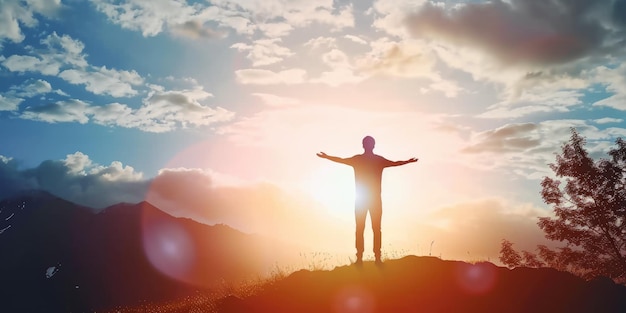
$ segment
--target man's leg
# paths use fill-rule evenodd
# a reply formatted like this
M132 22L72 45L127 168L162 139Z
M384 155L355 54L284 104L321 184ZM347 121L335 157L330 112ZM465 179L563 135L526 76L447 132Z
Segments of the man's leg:
M362 261L362 257L364 250L364 233L367 211L367 209L357 207L355 210L355 216L356 226L355 239L357 262Z
M373 251L377 262L379 262L381 258L381 251L382 235L381 231L382 209L382 203L380 200L370 208L370 216L372 224L373 238L374 242L373 247Z

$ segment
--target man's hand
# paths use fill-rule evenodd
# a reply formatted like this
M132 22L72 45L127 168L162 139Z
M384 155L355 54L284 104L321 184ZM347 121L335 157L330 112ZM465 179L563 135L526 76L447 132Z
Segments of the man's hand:
M327 154L323 152L320 152L316 154L318 157L327 159L328 157L328 155Z
M411 163L419 161L417 160L419 159L414 157L406 161L407 163Z

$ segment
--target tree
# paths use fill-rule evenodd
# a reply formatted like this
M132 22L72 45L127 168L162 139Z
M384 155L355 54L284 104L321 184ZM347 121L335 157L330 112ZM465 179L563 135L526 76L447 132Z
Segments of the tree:
M500 260L508 266L522 265L536 267L545 264L551 267L572 272L586 278L606 276L625 283L626 281L626 142L619 137L616 141L616 146L610 149L608 159L593 160L585 148L586 140L574 128L569 141L563 145L561 153L556 156L556 163L549 164L556 178L545 177L541 183L542 189L541 195L545 203L553 207L555 216L539 218L538 226L543 230L547 239L563 242L565 246L554 251L544 246L538 246L538 256L524 250L522 260L518 262L508 262L513 251L511 242L503 241Z

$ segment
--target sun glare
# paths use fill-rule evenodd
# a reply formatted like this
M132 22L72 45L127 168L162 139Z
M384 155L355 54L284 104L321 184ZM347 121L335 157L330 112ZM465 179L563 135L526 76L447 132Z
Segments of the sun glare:
M352 212L354 205L355 192L354 187L354 180L351 168L341 168L334 165L320 165L312 173L306 184L306 190L313 198L329 210L330 214L342 216L347 212Z

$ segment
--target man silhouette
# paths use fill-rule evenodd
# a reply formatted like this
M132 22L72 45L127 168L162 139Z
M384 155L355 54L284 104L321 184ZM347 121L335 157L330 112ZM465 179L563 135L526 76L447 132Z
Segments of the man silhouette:
M355 205L356 237L355 243L357 252L356 255L356 265L362 264L362 257L364 249L364 232L367 213L369 212L372 225L374 243L373 250L377 264L381 264L381 226L382 210L381 187L382 173L384 168L416 162L418 158L413 158L403 161L390 161L383 157L373 153L375 142L374 138L370 136L365 136L362 141L364 153L348 158L342 158L328 155L323 152L317 153L318 157L327 159L336 162L352 166L354 170L356 194Z

